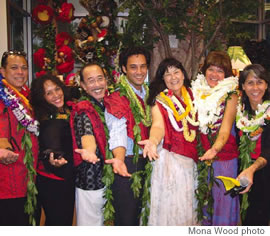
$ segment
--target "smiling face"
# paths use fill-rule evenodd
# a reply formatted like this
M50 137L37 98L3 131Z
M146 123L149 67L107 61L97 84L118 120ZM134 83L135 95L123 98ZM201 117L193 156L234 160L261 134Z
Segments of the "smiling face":
M249 99L252 109L255 110L257 109L257 105L262 103L263 101L263 97L268 87L268 85L265 80L259 78L252 73L250 73L243 84L242 87Z
M3 76L9 84L16 88L19 92L20 91L27 81L28 77L28 66L25 58L21 56L13 55L9 55L7 59L7 64L5 68L1 68L1 72Z
M164 82L165 80L166 87L170 90L176 95L180 97L181 93L181 87L183 86L184 82L184 75L180 69L173 66L169 67L168 68L165 72L163 76Z
M48 103L53 105L59 109L61 109L64 105L64 94L62 88L60 87L50 80L46 80L44 83L44 97L45 99Z
M225 77L225 73L223 69L217 66L211 65L207 68L205 77L208 84L211 88L215 87L218 83L218 82L223 80Z
M97 65L92 65L85 68L84 69L82 74L83 76L83 80L81 80L81 85L84 90L91 96L95 98L97 101L101 102L103 99L104 98L107 87L107 81L101 68Z
M122 69L124 73L125 71L128 80L132 86L134 86L137 90L141 90L141 88L146 78L147 74L147 64L145 56L141 54L137 54L139 55L133 55L128 58L126 67L122 65Z

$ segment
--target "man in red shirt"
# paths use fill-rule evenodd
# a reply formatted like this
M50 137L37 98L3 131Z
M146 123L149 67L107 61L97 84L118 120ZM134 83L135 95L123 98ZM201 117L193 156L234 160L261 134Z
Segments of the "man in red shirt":
M33 222L34 207L33 200L35 197L36 191L34 182L35 178L35 173L38 150L37 136L38 134L38 123L32 117L32 111L27 98L29 93L29 89L25 85L28 79L28 65L25 57L25 53L16 51L8 51L3 54L1 62L0 91L0 210L0 225L28 225Z

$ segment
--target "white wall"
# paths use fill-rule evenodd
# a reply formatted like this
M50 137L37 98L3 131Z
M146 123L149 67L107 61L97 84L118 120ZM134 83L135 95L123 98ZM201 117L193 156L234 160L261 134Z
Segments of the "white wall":
M1 18L0 27L0 39L1 37L0 44L0 58L5 50L6 52L8 48L7 31L7 19L6 4L6 0L1 0L0 3L0 14Z

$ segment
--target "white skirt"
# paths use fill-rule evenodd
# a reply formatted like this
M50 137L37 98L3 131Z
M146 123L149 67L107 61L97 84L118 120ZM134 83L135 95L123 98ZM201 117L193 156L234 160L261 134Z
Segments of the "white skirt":
M195 209L197 207L195 194L195 190L197 186L197 167L195 162L190 158L174 153L159 147L159 159L153 162L153 170L151 180L151 196L150 213L148 225L155 226L184 226L197 225L197 217Z

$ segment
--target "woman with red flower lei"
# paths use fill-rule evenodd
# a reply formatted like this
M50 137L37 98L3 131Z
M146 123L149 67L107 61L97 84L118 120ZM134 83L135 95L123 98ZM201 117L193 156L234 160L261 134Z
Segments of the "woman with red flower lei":
M190 83L186 72L181 63L173 58L167 58L160 63L156 73L155 79L150 85L150 90L148 104L152 106L152 116L153 122L151 127L149 139L138 142L139 144L144 145L143 155L153 161L153 170L151 180L151 196L150 213L148 225L197 225L195 189L196 189L196 164L197 160L196 141L195 137L197 132L198 124L196 113L192 103L193 97L190 87Z

